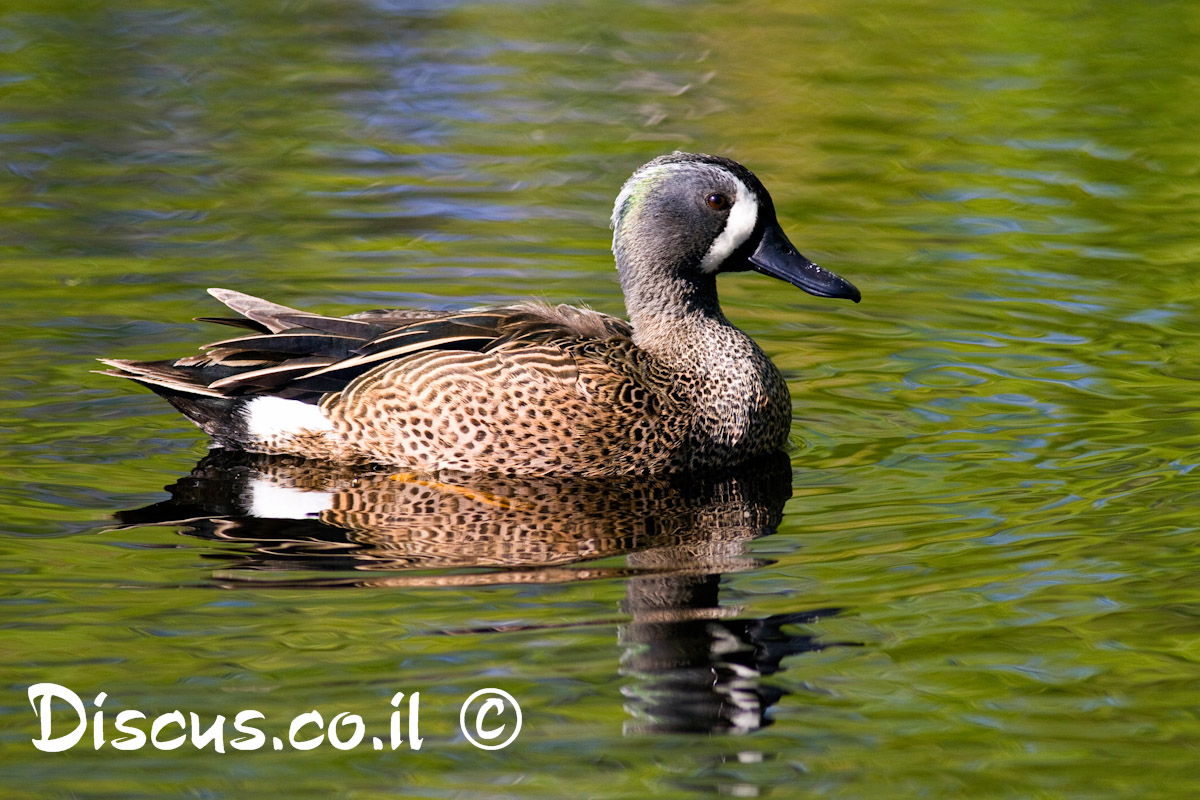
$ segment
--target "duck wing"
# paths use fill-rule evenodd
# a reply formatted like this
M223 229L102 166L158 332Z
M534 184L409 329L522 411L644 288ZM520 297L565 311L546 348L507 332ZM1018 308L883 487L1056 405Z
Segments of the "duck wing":
M588 339L631 338L632 331L627 322L589 309L533 303L458 312L375 310L344 317L333 317L302 311L231 290L211 289L210 293L242 317L229 319L204 316L201 320L248 329L250 334L206 344L202 354L172 360L144 362L114 359L101 359L110 369L101 373L137 381L170 400L179 395L217 399L266 394L315 404L326 394L341 391L362 374L385 363L423 352L447 350L485 353L519 343L532 345Z

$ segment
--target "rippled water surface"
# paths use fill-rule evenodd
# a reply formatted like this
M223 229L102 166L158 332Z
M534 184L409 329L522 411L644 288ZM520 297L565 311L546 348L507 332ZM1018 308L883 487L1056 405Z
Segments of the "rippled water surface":
M1200 6L1186 2L845 3L227 2L8 0L0 10L0 306L5 334L0 342L0 776L6 797L599 797L1191 797L1200 791L1200 528L1197 524L1200 363ZM861 305L819 300L756 274L723 277L723 307L786 371L796 407L791 458L692 483L435 482L317 473L302 464L205 459L205 438L150 393L91 372L98 356L148 358L182 354L221 334L189 320L219 311L204 288L223 285L325 313L393 306L456 308L534 296L622 313L606 221L620 182L642 161L676 148L728 154L752 167L772 191L782 224L805 253L859 285ZM359 713L370 730L361 747L234 751L231 719L244 708L262 711L269 736L306 711ZM26 689L39 681L69 686L89 705L104 691L105 744L42 754ZM114 749L116 714L227 716L227 749ZM487 686L511 692L525 711L521 736L503 751L476 750L457 729L460 703ZM337 514L288 520L257 518L241 503L250 484L336 499ZM420 692L422 750L370 747L386 731L393 694ZM55 733L72 728L72 714L56 705Z

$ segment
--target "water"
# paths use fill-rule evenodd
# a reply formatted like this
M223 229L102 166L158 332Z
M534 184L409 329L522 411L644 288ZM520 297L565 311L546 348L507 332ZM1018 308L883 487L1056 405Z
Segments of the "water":
M1200 789L1194 754L1200 735L1200 589L1197 585L1198 295L1200 9L1190 3L1022 2L976 7L936 0L804 4L299 2L288 4L9 1L0 12L0 242L3 270L0 407L3 603L0 655L0 777L7 797L468 796L1189 797ZM205 461L204 438L150 394L88 372L97 356L148 358L180 354L220 334L188 320L218 311L203 289L223 285L329 313L384 306L461 307L533 296L621 312L605 224L616 189L637 164L676 147L728 154L751 166L772 191L785 228L803 251L863 289L861 306L819 300L753 274L723 279L723 306L783 367L795 396L794 448L779 491L778 465L700 487L363 483ZM395 692L420 692L423 747L237 751L92 748L90 735L67 753L39 753L26 689L39 681L69 686L87 702L106 691L107 740L120 710L195 712L203 722L257 708L273 735L304 711L360 713L372 735L385 733ZM347 511L324 525L246 520L235 487L255 478L336 494ZM503 751L476 750L456 731L459 704L487 686L508 690L525 710L521 736ZM455 510L416 516L407 503L428 491Z

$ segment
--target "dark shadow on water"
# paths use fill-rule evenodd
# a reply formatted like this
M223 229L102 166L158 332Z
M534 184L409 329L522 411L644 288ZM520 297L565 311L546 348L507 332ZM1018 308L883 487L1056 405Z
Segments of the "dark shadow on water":
M767 711L786 693L761 681L779 670L782 658L827 646L789 629L837 612L833 609L804 610L757 619L738 618L739 609L720 606L721 577L769 564L746 553L747 542L775 532L792 489L788 458L781 453L720 476L605 480L521 478L454 474L428 478L384 470L339 468L296 459L214 451L170 488L170 500L117 514L122 526L171 525L190 535L227 545L207 555L222 562L214 572L213 582L228 588L468 587L502 584L539 584L610 578L622 579L627 587L619 630L628 714L627 732L751 732L771 723Z

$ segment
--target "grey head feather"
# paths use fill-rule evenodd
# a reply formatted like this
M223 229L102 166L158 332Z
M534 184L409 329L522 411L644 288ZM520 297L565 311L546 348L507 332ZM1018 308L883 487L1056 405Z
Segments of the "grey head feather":
M774 210L769 196L753 173L737 163L720 157L679 152L656 158L637 170L623 185L612 212L613 250L629 313L635 327L653 317L685 318L697 312L705 316L720 315L714 274L725 268L740 269L765 224L774 220ZM749 205L753 212L748 218L751 228L742 232L727 252L720 250L714 263L701 266L732 218L730 210L712 209L705 200L713 194L723 194L734 204Z

